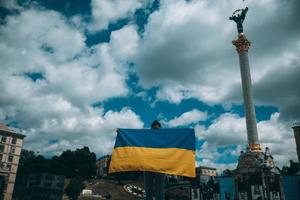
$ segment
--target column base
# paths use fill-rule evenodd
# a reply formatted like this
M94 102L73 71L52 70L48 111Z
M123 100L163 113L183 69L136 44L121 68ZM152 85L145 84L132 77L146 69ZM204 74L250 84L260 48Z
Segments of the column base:
M256 199L266 200L275 199L280 200L284 200L283 188L282 183L282 178L278 169L274 164L273 158L269 153L269 151L263 152L255 152L250 150L245 152L241 152L236 170L234 172L235 189L236 193L236 199L241 200L258 200ZM258 149L259 145L253 145Z

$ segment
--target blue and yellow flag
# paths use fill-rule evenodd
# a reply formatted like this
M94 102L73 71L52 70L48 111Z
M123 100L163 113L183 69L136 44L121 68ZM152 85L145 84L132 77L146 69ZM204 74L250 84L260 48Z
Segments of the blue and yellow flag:
M118 129L118 132L113 152L109 169L109 173L129 171L147 171L191 177L195 177L195 134L193 129Z

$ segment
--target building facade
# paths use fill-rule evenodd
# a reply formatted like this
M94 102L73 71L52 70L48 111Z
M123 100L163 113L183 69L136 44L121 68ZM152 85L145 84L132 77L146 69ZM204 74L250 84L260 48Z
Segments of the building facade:
M294 123L292 128L293 128L295 139L297 151L298 161L299 164L300 162L300 122L296 122L298 123Z
M300 175L296 175L294 176L283 176L282 179L283 179L282 184L283 182L284 198L286 200L299 200L300 198ZM217 177L216 179L220 184L220 200L234 200L235 198L236 190L235 192L234 178L232 177ZM267 199L272 200L278 200L280 197L275 193L274 193Z
M220 200L234 200L235 198L235 192L234 179L232 177L228 176L221 176L216 178L216 181L219 182L220 192Z
M196 168L196 181L193 181L191 188L191 199L194 200L204 200L208 199L215 200L219 200L220 196L219 184L215 180L216 175L217 177L217 172L216 168L214 168L203 166L201 166Z
M23 182L24 188L23 196L22 200L35 200L39 199L56 200L61 200L63 195L64 183L65 176L42 173L38 173L36 174L32 174L24 176Z
M212 178L210 177L215 177L217 176L217 172L216 168L214 168L203 166L201 166L196 168L196 174L197 178L200 182L201 183L206 183Z
M283 179L284 192L285 196L285 200L299 200L300 198L300 175L295 175L297 176L284 176Z
M0 194L1 195L0 199L9 200L13 199L12 198L13 191L17 172L19 161L23 143L23 140L25 136L10 128L3 124L0 124L0 191L1 189Z
M111 157L110 155L107 155L100 158L100 159L96 161L96 172L98 177L100 178L107 177L108 175L108 170Z
M212 176L212 177L217 176L217 172L216 168L207 167L203 166L198 167L196 169L196 173L197 175L201 175Z

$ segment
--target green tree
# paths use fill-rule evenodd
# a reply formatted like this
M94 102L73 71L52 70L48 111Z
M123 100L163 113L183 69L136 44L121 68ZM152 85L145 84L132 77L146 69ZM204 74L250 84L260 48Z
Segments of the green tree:
M299 172L300 172L300 163L295 162L291 160L290 161L290 165L289 167L285 166L284 165L281 171L281 174L286 176L290 176L295 175Z
M78 178L72 178L70 181L70 182L67 187L66 186L65 192L72 200L76 200L80 194L83 189L84 189L84 185L82 181Z
M77 149L74 151L68 150L64 151L57 159L54 159L60 164L60 168L65 172L65 176L70 177L68 178L76 177L80 176L85 178L89 178L96 175L96 157L95 153L91 152L90 151L88 147L84 147L81 149Z
M226 169L223 171L223 176L233 176L234 174L234 172L232 170Z
M23 190L23 186L22 181L24 174L26 174L29 170L30 172L30 167L29 165L36 157L35 153L33 151L25 150L27 149L22 149L20 157L19 164L17 172L16 180L14 188L13 197L18 199L22 197Z
M25 150L25 149L21 152L17 175L14 192L14 197L21 197L23 188L23 184L22 181L24 176L28 174L39 173L47 173L59 175L63 175L69 178L78 177L89 178L96 175L96 157L95 153L91 152L88 147L84 147L75 151L69 150L65 150L61 155L50 158L46 158L41 155L36 155L33 151Z
M75 170L77 169L78 171L77 172L75 171L79 175L86 178L91 178L89 177L95 176L96 172L96 164L95 166L96 159L96 155L90 151L88 147L83 147L82 149L78 149L74 152L77 163L77 167Z
M6 188L5 187L5 183L4 176L0 176L0 200L3 200L4 198L4 194L3 196L4 191Z

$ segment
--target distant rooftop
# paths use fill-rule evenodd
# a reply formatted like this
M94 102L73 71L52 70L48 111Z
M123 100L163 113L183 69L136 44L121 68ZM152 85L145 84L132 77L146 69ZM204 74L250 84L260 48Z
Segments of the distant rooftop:
M1 135L5 135L14 136L22 139L26 137L26 136L20 133L14 129L10 127L7 126L7 125L0 123L0 133Z
M99 161L103 159L111 157L111 155L105 155L101 157L96 161Z
M196 168L203 169L216 170L216 168L204 166L200 166Z
M300 121L296 122L294 122L292 126L293 128L296 127L300 127Z

